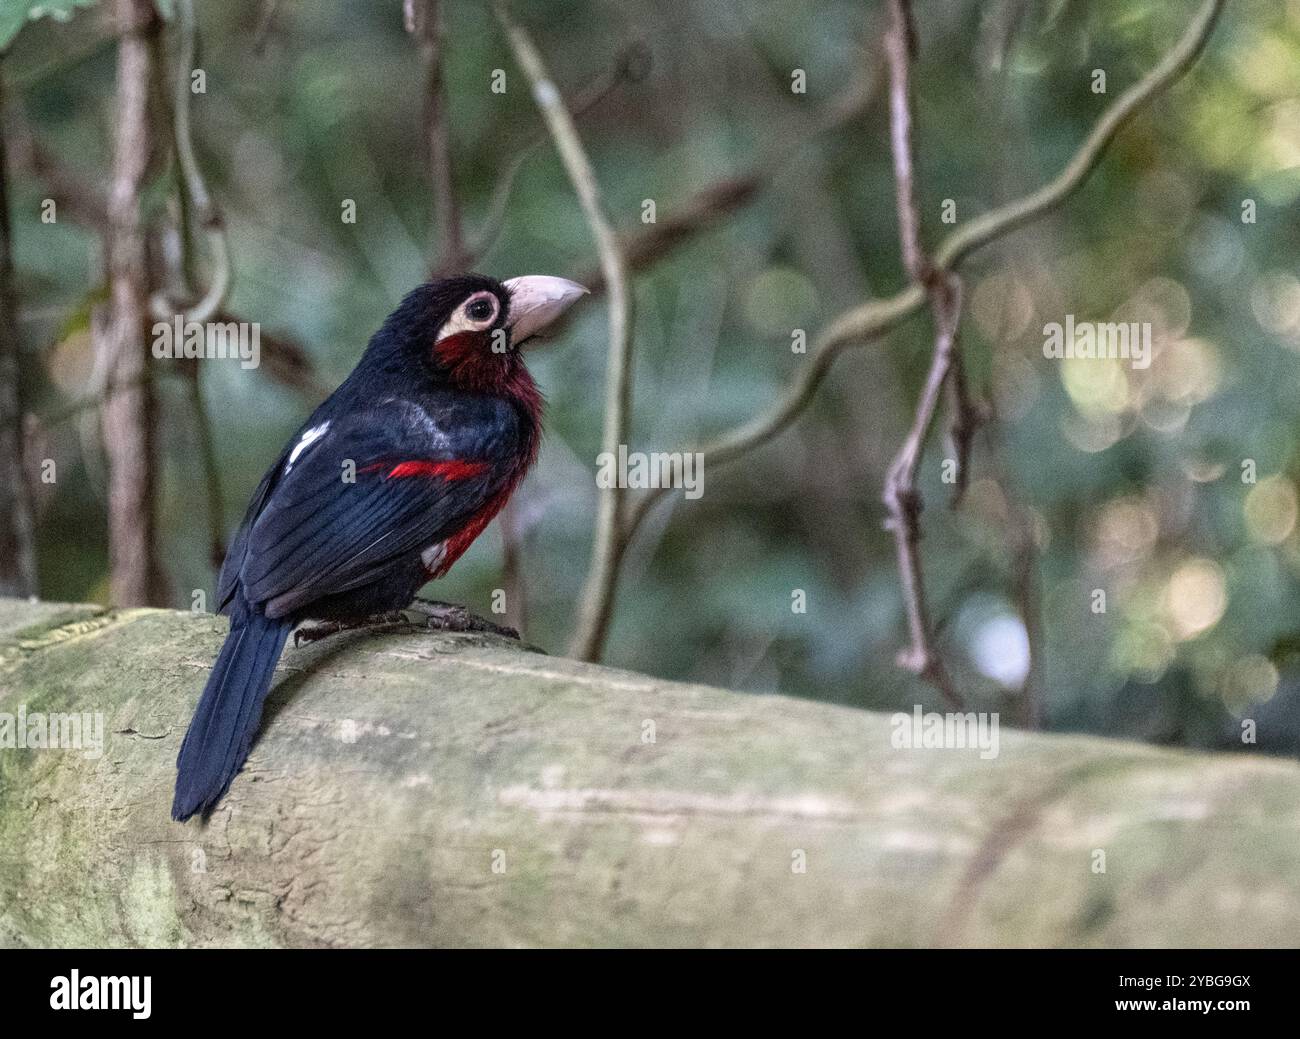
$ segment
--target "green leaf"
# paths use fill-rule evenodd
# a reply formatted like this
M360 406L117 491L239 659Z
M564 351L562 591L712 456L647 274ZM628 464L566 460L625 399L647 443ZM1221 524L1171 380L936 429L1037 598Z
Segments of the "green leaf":
M47 16L64 23L70 19L77 8L89 7L95 4L96 0L0 0L0 53L6 49L26 22Z

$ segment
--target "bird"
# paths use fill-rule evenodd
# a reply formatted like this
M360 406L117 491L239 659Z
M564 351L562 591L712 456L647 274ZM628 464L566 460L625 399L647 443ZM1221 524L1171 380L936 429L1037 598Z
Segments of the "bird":
M172 816L177 822L211 814L249 755L278 660L294 628L306 621L351 625L410 606L424 583L444 575L504 505L537 457L542 431L543 398L524 362L520 347L552 323L588 290L568 279L534 274L503 281L471 272L434 280L410 291L372 337L353 371L301 426L257 485L240 527L231 540L218 580L217 611L230 617L230 626L179 750Z

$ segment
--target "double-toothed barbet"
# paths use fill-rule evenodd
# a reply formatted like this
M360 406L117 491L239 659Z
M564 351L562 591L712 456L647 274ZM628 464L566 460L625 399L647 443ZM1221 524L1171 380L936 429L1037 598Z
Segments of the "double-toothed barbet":
M520 355L520 345L560 315L586 290L571 280L532 275L501 282L478 274L437 280L413 290L375 333L354 371L302 426L258 485L241 526L233 538L219 578L218 602L232 622L180 749L172 818L179 820L213 809L248 756L279 656L293 627L308 619L350 623L408 607L423 584L446 573L503 506L536 457L541 435L542 398Z

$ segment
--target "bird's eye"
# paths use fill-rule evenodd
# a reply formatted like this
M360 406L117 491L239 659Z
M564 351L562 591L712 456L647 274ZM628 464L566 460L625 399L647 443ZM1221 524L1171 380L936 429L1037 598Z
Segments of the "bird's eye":
M485 297L471 301L466 308L466 313L467 317L474 321L484 321L490 319L493 314L493 308L490 300Z

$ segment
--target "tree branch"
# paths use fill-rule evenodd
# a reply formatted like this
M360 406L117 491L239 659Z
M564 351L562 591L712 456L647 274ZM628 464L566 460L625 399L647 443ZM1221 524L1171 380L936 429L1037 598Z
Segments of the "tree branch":
M141 197L154 144L149 101L153 64L153 44L160 30L160 20L150 0L116 0L115 10L119 31L117 74L117 110L114 136L112 185L108 200L106 241L110 295L107 321L101 326L97 345L109 383L123 387L106 400L102 413L103 443L108 462L108 498L110 593L115 604L123 605L157 604L166 598L165 583L157 553L156 486L156 402L149 374L147 336L149 281Z
M0 655L5 667L5 711L16 701L54 705L75 721L85 712L79 750L0 752L0 935L7 947L626 946L1126 946L1138 935L1155 946L1297 945L1300 904L1280 892L1277 864L1296 858L1296 829L1259 805L1293 806L1300 797L1300 764L1255 754L1190 752L1085 736L1001 735L997 762L981 760L979 747L939 752L897 750L898 725L889 715L781 695L754 696L525 653L516 641L435 632L347 635L285 653L251 759L208 825L169 820L177 748L226 628L209 614L0 601ZM1106 822L1106 856L1123 866L1067 884L1098 846L1097 819ZM650 717L659 731L658 747L641 743L638 720ZM807 873L791 874L792 849L804 851ZM1011 911L1023 903L1052 912Z

